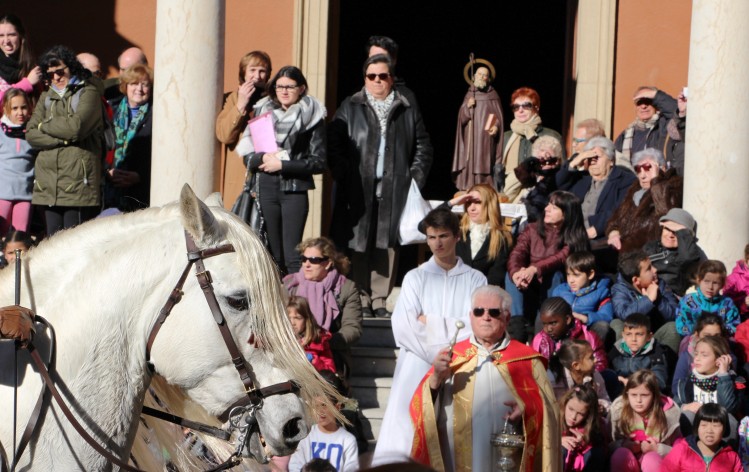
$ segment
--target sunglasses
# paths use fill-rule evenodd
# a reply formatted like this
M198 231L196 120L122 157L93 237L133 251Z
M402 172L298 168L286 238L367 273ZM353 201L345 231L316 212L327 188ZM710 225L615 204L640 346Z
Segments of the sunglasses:
M474 316L479 317L483 316L485 312L488 312L491 317L496 319L500 317L503 311L499 308L491 308L477 307L473 308L472 312Z
M547 158L537 158L540 165L554 165L558 162L559 158L557 157L549 157Z
M65 71L69 68L67 66L53 70L48 70L47 73L50 76L55 76L62 77L65 75Z
M638 174L643 170L648 173L653 167L653 165L649 163L644 163L646 164L636 165L634 167L635 173Z
M276 85L274 90L281 91L286 91L286 92L295 90L300 86L296 85Z
M373 81L377 78L378 78L383 81L387 80L390 76L390 74L388 73L381 73L377 74L373 73L368 73L370 74L365 74L365 76L368 80Z
M636 106L647 105L653 105L653 100L651 99L645 98L641 98L637 100L636 99L635 104Z
M518 104L512 104L511 108L513 112L517 111L521 108L526 109L524 110L529 110L533 109L533 104L530 102L524 102L526 103Z
M309 261L312 264L318 265L328 260L328 257L323 256L321 257L311 257L303 256L303 254L300 258L301 262L304 263Z

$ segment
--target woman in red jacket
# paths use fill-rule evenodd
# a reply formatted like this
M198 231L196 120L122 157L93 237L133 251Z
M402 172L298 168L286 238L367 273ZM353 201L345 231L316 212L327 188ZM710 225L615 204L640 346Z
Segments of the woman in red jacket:
M548 297L555 286L562 282L564 263L570 253L590 250L589 244L583 221L581 202L574 194L564 191L555 191L550 196L549 203L545 209L543 221L529 224L519 237L516 244L509 257L505 288L513 296L512 316L507 330L513 339L524 342L541 328L535 329L537 314L541 303Z

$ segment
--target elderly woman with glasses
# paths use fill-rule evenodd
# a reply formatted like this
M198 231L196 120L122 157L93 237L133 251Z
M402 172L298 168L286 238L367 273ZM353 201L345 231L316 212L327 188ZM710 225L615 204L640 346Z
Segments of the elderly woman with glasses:
M242 156L249 172L257 173L257 196L264 219L270 250L282 273L294 273L300 269L300 258L295 248L301 241L309 207L307 191L315 188L313 175L322 173L326 167L325 107L316 99L307 94L307 81L300 69L293 66L284 66L268 84L268 95L257 102L254 109L254 117L269 114L273 124L273 137L275 150L259 149L255 147L263 136L252 136L252 127L248 125L235 150Z
M672 208L682 206L683 179L677 175L675 168L666 170L666 162L660 150L648 148L634 154L632 161L637 177L636 181L631 185L622 203L613 213L606 227L609 244L622 253L642 249L644 244L659 237L661 230L658 219L664 215Z
M514 91L511 97L511 108L513 112L514 118L510 125L510 129L504 132L503 152L501 162L495 163L495 182L497 189L505 195L510 202L516 198L522 187L514 173L516 167L532 157L532 145L540 136L552 136L561 142L561 137L559 133L543 126L539 113L540 109L540 96L533 88L523 87ZM566 156L563 149L559 157L565 160Z
M301 255L302 266L299 272L287 275L283 281L290 294L306 298L317 324L332 334L330 342L337 371L348 376L351 363L350 346L358 340L362 333L362 307L359 291L354 282L346 277L350 266L349 259L339 252L332 241L324 237L305 239L296 248Z
M525 204L529 223L543 218L544 211L549 201L549 196L556 188L555 176L561 166L564 162L562 157L563 153L560 141L554 137L548 135L539 137L533 144L532 149L533 157L525 161L515 169L515 175L522 185L522 189L513 202Z

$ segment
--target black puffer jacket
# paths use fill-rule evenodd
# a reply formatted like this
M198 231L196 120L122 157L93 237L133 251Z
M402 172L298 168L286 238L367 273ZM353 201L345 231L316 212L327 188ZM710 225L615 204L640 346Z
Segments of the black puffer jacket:
M380 141L380 127L375 111L369 104L363 90L344 100L328 128L328 158L333 177L337 185L335 205L331 232L339 247L345 245L357 252L366 252L375 201L376 178L375 172ZM419 187L423 187L432 164L433 150L419 109L397 91L388 117L384 168L382 182L382 197L379 201L379 212L375 216L377 228L375 246L382 249L396 246L398 242L398 228L412 178L416 180Z

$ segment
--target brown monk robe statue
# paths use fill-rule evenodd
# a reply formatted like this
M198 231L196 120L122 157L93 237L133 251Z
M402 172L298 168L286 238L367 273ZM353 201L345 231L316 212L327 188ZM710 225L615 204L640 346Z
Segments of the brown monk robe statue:
M464 71L464 76L470 85L459 111L456 135L456 141L452 169L452 176L458 189L464 191L479 183L493 184L492 172L495 161L500 160L502 152L501 146L504 127L500 99L491 84L495 74L493 65L484 59L477 59L468 63ZM469 73L476 65L475 73L469 79Z
M27 308L15 305L0 308L0 339L14 339L20 342L23 346L30 341L34 333L33 321L34 315L33 311Z

